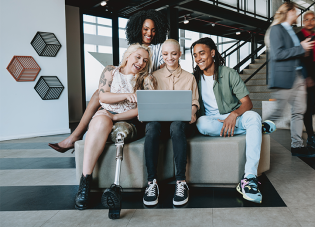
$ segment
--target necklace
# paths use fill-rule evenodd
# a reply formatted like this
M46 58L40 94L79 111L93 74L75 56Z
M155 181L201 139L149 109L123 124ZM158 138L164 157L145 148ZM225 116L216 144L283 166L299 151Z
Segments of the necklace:
M178 67L174 70L172 70L168 69L167 65L165 66L168 71L172 74L175 70L176 71L179 66L178 64Z

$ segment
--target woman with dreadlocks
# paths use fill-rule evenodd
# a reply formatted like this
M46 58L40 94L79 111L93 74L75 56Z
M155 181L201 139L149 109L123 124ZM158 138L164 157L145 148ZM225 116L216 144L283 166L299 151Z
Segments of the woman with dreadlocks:
M127 40L129 45L136 43L139 43L144 45L150 47L152 54L151 63L152 61L152 68L148 71L152 72L164 66L163 62L164 63L161 52L161 44L166 40L166 36L169 29L168 21L165 16L161 13L152 9L145 11L140 11L132 16L130 18L126 26L126 34ZM70 149L74 148L74 143L78 140L82 138L87 129L89 123L96 112L100 107L99 90L96 90L91 99L83 115L79 124L72 134L64 140L58 143L53 144L49 143L49 146L59 152L64 153ZM152 79L144 81L151 81L153 84L153 77L149 77Z
M211 38L202 38L192 44L191 48L191 52L197 65L194 69L194 75L198 84L200 109L199 112L199 118L196 124L198 129L201 134L211 136L220 136L229 137L238 134L246 134L246 154L245 173L237 187L237 191L243 194L243 198L253 202L262 203L262 196L258 188L257 171L260 155L262 136L262 132L269 133L275 130L275 125L270 121L263 122L263 131L260 115L251 110L253 106L249 97L249 93L244 83L238 73L232 69L224 66L224 60L219 53L215 44Z

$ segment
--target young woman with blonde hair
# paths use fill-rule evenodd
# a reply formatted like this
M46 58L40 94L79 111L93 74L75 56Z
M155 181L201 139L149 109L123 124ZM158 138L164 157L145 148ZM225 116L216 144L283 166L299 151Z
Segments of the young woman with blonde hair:
M87 208L89 198L90 186L92 179L92 172L99 157L103 151L108 137L112 130L113 125L115 121L126 121L135 126L140 135L141 124L137 119L138 112L137 107L136 90L145 89L154 89L154 85L152 82L152 76L148 74L151 63L151 52L149 48L143 45L137 44L132 44L124 54L123 60L121 66L117 67L113 66L107 66L102 73L99 82L99 101L102 107L101 109L97 111L90 122L84 146L83 171L78 192L75 199L75 208L81 210ZM110 194L119 198L112 198L112 200L116 199L120 201L120 186L109 189L114 192ZM102 201L107 200L102 198Z

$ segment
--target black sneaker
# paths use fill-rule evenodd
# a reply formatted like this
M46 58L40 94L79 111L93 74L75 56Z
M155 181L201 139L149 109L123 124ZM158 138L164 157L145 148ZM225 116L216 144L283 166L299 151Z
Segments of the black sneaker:
M118 185L112 184L111 187L105 190L102 196L101 201L104 207L109 209L108 217L111 219L118 219L120 218L121 202L121 195L122 187Z
M176 205L183 205L188 202L189 195L188 191L189 189L186 183L187 182L177 182L173 200L173 204Z
M315 135L308 137L307 142L307 146L311 147L311 148L315 149Z
M149 184L146 189L143 198L143 203L146 205L152 206L157 204L158 202L159 193L159 189L157 183L156 184L156 179L154 179L153 182L149 183Z
M302 147L292 148L291 146L291 150L292 156L305 157L310 158L315 157L315 149L314 149L310 147Z

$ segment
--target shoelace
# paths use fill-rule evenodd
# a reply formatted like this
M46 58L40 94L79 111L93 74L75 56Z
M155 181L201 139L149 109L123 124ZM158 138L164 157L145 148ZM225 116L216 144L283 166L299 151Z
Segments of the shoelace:
M257 191L258 189L258 184L261 184L258 180L257 178L248 178L247 181L248 181L248 185L250 185L253 190Z
M182 197L184 196L185 186L184 188L185 183L179 182L181 183L177 183L176 186L176 194L175 192L176 196ZM187 187L188 189L188 186Z
M149 184L149 185L146 190L145 192L147 195L148 196L155 196L155 189L154 189L156 185L158 191L158 185L157 184L153 182L154 183Z

